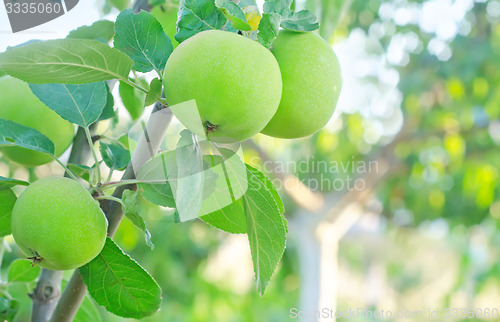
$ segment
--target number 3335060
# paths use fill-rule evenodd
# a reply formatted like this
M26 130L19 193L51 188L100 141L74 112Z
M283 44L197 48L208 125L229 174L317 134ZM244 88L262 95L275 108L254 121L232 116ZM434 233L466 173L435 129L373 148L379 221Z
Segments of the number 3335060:
M41 13L45 13L49 14L54 13L59 13L63 11L61 4L56 2L57 3L21 3L15 2L17 3L6 3L6 9L8 14L14 13L15 14L25 14L32 13L30 14Z

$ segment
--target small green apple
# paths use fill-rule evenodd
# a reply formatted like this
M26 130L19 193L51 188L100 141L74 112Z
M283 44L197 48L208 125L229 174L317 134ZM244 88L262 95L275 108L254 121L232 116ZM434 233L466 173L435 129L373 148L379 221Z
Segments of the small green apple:
M70 146L74 136L74 128L71 123L63 119L56 113L43 104L32 92L27 83L11 77L0 77L0 118L12 121L35 129L51 139L55 146L55 152L58 157ZM1 149L5 156L11 160L26 166L35 166L45 164L53 160L51 156L43 153L18 147L5 147Z
M168 103L172 105L195 99L203 126L208 139L214 140L226 138L242 141L248 139L261 131L276 112L281 98L282 87L280 70L276 60L269 50L252 40L231 32L210 30L199 33L180 44L170 56L166 65L164 74L165 84L165 96ZM200 124L183 124L190 130L195 133L193 129ZM176 114L175 108L172 113Z
M11 234L11 216L12 210L17 199L16 195L14 193L11 189L0 190L0 237L2 237Z
M273 44L272 52L279 64L283 81L283 92L281 101L277 112L261 133L278 138L297 138L310 135L318 131L325 126L332 116L338 100L342 84L340 66L337 58L331 47L326 41L316 34L296 32L282 30Z
M58 178L50 177L39 180L27 187L18 199L12 212L12 234L17 244L26 255L42 267L53 270L65 270L77 268L89 262L99 254L105 243L107 231L107 221L96 200L76 181L66 178Z

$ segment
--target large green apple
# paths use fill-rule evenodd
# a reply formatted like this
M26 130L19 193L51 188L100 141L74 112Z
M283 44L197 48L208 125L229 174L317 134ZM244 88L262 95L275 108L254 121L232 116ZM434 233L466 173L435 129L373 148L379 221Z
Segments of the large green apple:
M2 237L11 234L11 213L17 198L13 191L10 189L0 190L0 237Z
M280 70L275 58L267 49L256 42L235 33L211 30L202 32L181 43L170 56L165 68L165 96L168 103L172 105L195 99L203 126L208 138L212 140L227 138L243 141L260 132L266 125L275 113L278 107L281 96L282 87ZM191 132L198 133L193 129L201 124L184 124ZM172 112L178 117L175 108Z
M71 123L63 119L57 114L42 103L32 92L27 84L20 80L10 77L0 77L0 118L9 120L35 129L51 139L55 146L55 152L58 157L68 148L72 141L74 136L74 128ZM18 147L4 147L2 150L3 154L11 160L26 166L35 166L45 164L53 160L51 156L43 153Z
M261 133L271 136L281 138L297 138L310 135L323 128L333 115L338 99L342 84L339 62L332 48L325 40L313 33L302 33L282 30L273 44L272 52L279 64L283 81L283 92L281 101L277 112Z
M12 212L12 234L17 244L26 255L44 268L55 270L65 270L77 268L87 263L99 254L104 245L107 232L107 221L96 200L76 181L66 178L57 178L52 177L39 180L29 186L19 197Z

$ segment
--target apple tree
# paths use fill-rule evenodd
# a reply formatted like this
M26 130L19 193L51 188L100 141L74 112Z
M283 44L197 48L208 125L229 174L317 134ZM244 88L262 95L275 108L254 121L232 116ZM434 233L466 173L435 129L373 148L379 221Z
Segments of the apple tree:
M0 144L2 156L12 170L20 165L29 168L30 180L15 179L15 170L0 178L2 236L12 234L25 256L9 265L8 283L37 283L30 296L33 300L32 321L49 321L95 320L97 315L86 293L100 306L120 317L141 319L157 312L162 300L162 291L153 277L114 242L113 238L124 216L144 235L144 242L153 249L152 236L138 209L141 200L174 210L173 219L179 223L199 218L208 224L229 233L248 235L258 293L263 294L276 269L285 249L287 229L283 203L275 186L262 172L245 163L239 144L259 133L286 138L304 137L320 130L332 116L341 88L340 68L335 54L324 40L312 33L319 28L315 15L306 10L295 11L291 0L272 0L265 2L262 14L253 1L200 0L179 2L175 35L172 30L173 16L161 5L154 8L137 0L129 10L126 2L110 1L105 4L122 10L115 22L104 20L73 30L63 39L29 42L0 53L0 87L2 95L0 118ZM56 161L67 178L48 177L39 179L32 167ZM2 318L13 319L19 302L7 290L0 297ZM124 112L114 107L119 98L132 120L125 125L119 118ZM61 294L62 271L77 268ZM58 158L72 142L67 163ZM174 116L184 127L176 131L171 124ZM117 172L122 172L120 180L112 180Z

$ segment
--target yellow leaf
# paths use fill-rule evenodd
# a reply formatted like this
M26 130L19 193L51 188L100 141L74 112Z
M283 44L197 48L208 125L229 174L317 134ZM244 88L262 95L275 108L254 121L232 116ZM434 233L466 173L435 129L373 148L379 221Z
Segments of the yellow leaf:
M243 11L247 20L249 25L251 26L251 30L253 31L257 30L260 23L261 17L259 13L258 8L255 6L247 6L243 8Z

